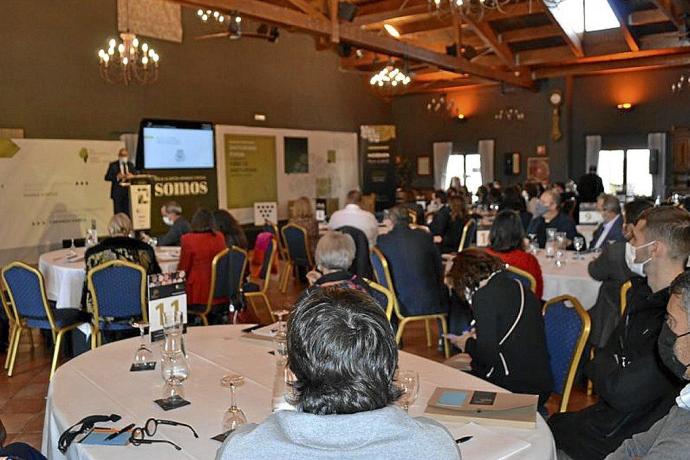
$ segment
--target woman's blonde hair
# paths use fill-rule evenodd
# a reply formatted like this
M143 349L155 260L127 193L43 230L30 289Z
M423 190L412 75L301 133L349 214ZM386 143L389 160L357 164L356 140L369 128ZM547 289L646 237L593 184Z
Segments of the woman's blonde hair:
M313 217L313 212L310 199L306 196L302 196L293 202L292 207L292 218L298 218Z
M111 236L130 236L133 230L132 220L124 213L119 213L112 216L108 224L108 231Z

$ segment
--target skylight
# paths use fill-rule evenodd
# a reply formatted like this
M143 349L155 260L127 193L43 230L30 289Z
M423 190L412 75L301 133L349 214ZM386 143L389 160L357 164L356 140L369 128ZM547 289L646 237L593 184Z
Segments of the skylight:
M552 11L557 21L563 25L567 26L576 33L588 32L616 28L620 26L619 22L611 8L607 0L564 0Z

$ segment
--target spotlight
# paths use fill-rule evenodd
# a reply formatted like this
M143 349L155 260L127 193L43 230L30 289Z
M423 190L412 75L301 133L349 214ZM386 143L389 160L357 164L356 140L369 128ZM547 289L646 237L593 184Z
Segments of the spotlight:
M397 39L399 39L401 35L399 31L393 25L386 23L383 26L387 33L393 37Z

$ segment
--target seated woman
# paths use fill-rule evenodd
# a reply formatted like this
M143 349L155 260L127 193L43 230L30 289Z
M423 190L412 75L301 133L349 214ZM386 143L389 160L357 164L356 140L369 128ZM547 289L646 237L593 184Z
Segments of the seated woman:
M212 274L212 262L214 257L226 248L225 239L222 233L215 231L215 221L211 212L205 209L199 209L194 215L191 223L192 231L182 236L181 241L181 254L177 269L186 272L186 284L187 302L190 310L205 308L208 299ZM225 297L214 299L214 305L227 305L229 299Z
M519 189L517 186L513 186L504 190L503 195L503 200L498 211L508 210L512 210L517 212L524 228L526 230L532 218L532 214L527 211L526 202Z
M113 260L125 260L141 266L146 270L147 275L161 273L160 267L156 259L155 252L152 246L132 237L133 235L132 223L129 217L123 213L118 213L111 218L108 224L108 230L109 236L96 245L86 250L84 258L86 271L87 274L97 266ZM82 304L90 314L92 311L92 300L86 284L89 277L85 277L82 299Z
M480 249L472 248L458 253L448 274L446 281L456 294L465 297L470 305L476 322L476 328L452 339L455 345L471 356L472 374L514 392L539 395L539 406L544 405L553 387L540 302L532 292L524 288L522 284L508 275L501 260Z
M213 212L213 216L215 220L218 231L223 234L225 238L226 246L229 248L234 245L246 250L249 249L247 237L242 227L232 214L225 210L220 209Z
M441 237L440 249L442 253L446 253L457 252L459 247L464 227L468 219L467 212L464 199L459 196L450 199L449 202L450 216L446 228Z
M291 216L288 222L302 227L307 231L308 248L313 258L319 237L318 222L316 221L310 199L304 195L292 203Z
M329 231L318 241L315 258L316 268L307 274L310 286L321 287L342 287L360 290L369 293L366 281L349 271L355 257L356 249L355 244L351 236L338 231Z
M543 280L541 268L537 259L533 255L528 253L524 250L525 238L525 232L520 218L515 211L506 210L500 212L496 217L489 233L490 245L486 250L492 255L497 257L507 264L513 266L530 274L535 278L536 284L536 294L538 299L541 299L543 294Z

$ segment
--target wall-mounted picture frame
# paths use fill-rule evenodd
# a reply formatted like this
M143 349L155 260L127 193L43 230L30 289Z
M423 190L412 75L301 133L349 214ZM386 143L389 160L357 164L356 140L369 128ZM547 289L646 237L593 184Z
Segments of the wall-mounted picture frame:
M534 181L545 184L549 182L550 176L550 166L548 157L531 157L527 159L527 181Z
M429 176L432 174L431 167L431 156L417 156L417 176Z

